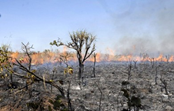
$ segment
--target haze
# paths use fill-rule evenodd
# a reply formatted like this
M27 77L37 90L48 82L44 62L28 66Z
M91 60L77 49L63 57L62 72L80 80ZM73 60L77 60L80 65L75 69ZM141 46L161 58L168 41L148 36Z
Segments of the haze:
M50 42L59 38L65 42L69 41L69 33L79 30L85 30L90 33L97 36L96 45L97 52L108 53L110 49L116 54L131 54L148 53L153 55L161 53L170 55L174 54L174 50L173 46L174 40L174 1L172 0L36 0L1 0L0 3L0 44L10 44L12 51L21 50L21 42L33 44L35 51L42 51L46 49L56 49L56 47L51 47L49 44Z

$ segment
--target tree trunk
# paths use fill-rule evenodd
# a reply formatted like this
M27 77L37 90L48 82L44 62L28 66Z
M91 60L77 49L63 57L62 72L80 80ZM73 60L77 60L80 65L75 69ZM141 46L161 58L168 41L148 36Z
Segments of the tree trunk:
M83 63L79 63L79 68L78 77L79 81L82 77L84 69L84 64Z
M13 78L12 74L10 74L11 84L13 82Z
M94 52L94 60L93 73L94 78L95 76L95 71L96 59L96 54Z
M95 65L93 68L93 77L95 77Z

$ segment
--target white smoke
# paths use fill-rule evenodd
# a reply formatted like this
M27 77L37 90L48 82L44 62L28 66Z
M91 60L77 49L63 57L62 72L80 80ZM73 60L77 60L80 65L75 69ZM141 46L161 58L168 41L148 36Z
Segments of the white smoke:
M167 55L168 54L174 54L174 6L173 8L174 1L172 0L148 0L144 1L136 0L126 0L128 6L124 8L128 9L122 13L114 13L114 10L111 10L111 9L108 5L106 0L99 0L99 2L112 19L115 26L115 33L116 33L115 37L119 36L120 40L115 43L115 50L119 53L125 54L129 53L136 54L142 53L157 54L162 53Z

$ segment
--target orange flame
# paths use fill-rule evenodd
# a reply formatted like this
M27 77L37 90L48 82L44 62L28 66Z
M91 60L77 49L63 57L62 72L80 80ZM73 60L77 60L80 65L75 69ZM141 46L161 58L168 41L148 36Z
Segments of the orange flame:
M96 53L96 58L96 62L100 62L101 60L101 54L100 53ZM93 62L95 61L94 59L94 55L92 56L87 60Z
M113 50L109 48L107 48L107 51L109 51L109 54L108 61L113 61L114 59L114 55L115 55Z
M162 54L161 54L157 57L151 58L147 56L147 57L136 56L130 55L115 55L113 50L112 50L108 48L109 53L108 55L99 53L96 53L96 62L107 61L119 61L117 62L126 61L151 61L168 62L174 62L174 55L170 56L165 56ZM34 53L31 55L32 61L32 65L34 65L43 64L48 62L55 63L60 61L59 56L61 54L65 55L67 51L67 47L64 47L63 50L63 52L57 53L49 51L45 52L40 52ZM27 64L28 60L27 56L22 53L16 52L12 52L10 56L13 58L12 61L13 62L15 62L15 58L19 60L22 58L22 61ZM77 53L71 53L72 55L72 57L68 58L68 61L77 61L76 54ZM86 61L89 61L94 62L94 57L92 56Z

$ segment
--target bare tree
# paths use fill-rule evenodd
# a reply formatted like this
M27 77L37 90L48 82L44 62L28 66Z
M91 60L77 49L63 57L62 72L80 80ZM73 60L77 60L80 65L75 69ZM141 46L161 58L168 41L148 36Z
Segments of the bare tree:
M96 60L96 58L97 54L95 52L93 56L94 57L94 61L93 72L93 77L97 76L95 74L95 72Z
M73 110L71 103L70 92L70 86L71 82L69 81L68 80L68 84L67 95L68 104L68 108L70 111L74 111Z
M130 60L130 62L127 69L128 79L129 80L130 80L132 68L132 62Z
M18 67L23 71L29 74L31 76L27 77L25 75L15 72L13 74L19 77L24 79L31 80L29 84L25 84L27 85L23 88L26 88L31 85L37 81L38 82L44 82L45 84L49 84L58 89L62 96L63 97L65 97L64 90L62 87L57 85L55 81L51 80L46 80L41 77L33 70L31 70L31 66L32 60L30 53L30 49L33 47L31 46L30 48L29 44L29 43L25 45L25 44L22 43L23 47L23 50L26 55L27 55L28 59L28 67L23 64L18 60L15 58L16 62L13 63L13 65Z
M60 54L60 57L59 58L61 63L63 63L67 66L66 67L70 66L68 64L68 60L71 56L72 57L74 56L69 52L65 52L64 54Z
M54 41L50 43L50 45L54 45L58 47L58 46L62 46L63 45L71 49L74 49L76 52L77 57L79 65L79 69L78 78L80 80L82 76L84 68L84 63L91 55L95 50L95 46L94 39L95 41L95 36L91 35L93 34L88 33L85 31L79 31L75 32L72 32L74 33L70 34L71 41L65 44L66 43L64 43L59 40L58 41L54 40Z

